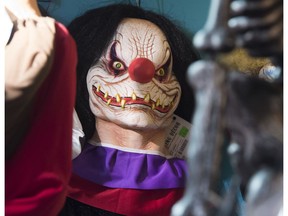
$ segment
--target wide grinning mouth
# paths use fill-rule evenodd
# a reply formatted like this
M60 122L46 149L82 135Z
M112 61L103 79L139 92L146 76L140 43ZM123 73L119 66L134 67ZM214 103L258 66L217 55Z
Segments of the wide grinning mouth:
M102 101L106 103L109 106L121 107L123 109L128 106L131 105L141 105L149 107L153 110L156 110L162 113L167 113L171 110L174 105L174 102L177 97L177 95L175 95L173 99L169 104L165 105L158 99L155 101L150 98L150 94L148 93L143 97L145 98L139 97L134 93L132 93L131 97L122 97L118 94L114 97L108 94L107 92L105 93L101 91L100 87L99 85L97 89L93 84L92 89L95 95L102 99Z

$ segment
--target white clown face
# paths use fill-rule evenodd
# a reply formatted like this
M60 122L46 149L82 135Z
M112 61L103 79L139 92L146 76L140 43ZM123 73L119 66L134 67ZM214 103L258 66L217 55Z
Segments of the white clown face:
M173 62L171 50L166 38L161 30L154 24L146 20L129 18L123 20L120 24L112 41L107 50L95 65L90 68L87 77L87 86L89 94L89 98L90 107L95 116L102 119L110 121L127 128L140 129L153 129L167 127L170 123L174 112L178 105L181 94L181 88L172 70L172 66Z

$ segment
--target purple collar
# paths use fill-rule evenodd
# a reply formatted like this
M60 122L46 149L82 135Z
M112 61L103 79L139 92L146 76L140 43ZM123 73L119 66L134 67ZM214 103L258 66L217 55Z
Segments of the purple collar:
M100 146L94 146L88 143L86 143L84 148L79 156L73 160L73 173L74 173L85 179L104 186L112 188L141 189L158 189L179 188L183 188L185 184L187 169L187 164L183 159L173 158L168 159L158 155L128 152L112 148Z

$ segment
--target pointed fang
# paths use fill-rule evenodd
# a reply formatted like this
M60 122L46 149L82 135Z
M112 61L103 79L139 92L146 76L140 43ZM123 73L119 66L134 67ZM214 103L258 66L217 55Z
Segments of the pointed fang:
M106 99L108 96L108 92L105 92L104 98Z
M119 104L121 100L121 99L119 94L116 94L116 100Z
M158 98L156 102L156 103L157 108L160 104L160 99Z
M107 100L107 105L109 106L111 102L111 98Z
M121 108L125 109L123 108L125 108L126 100L122 99L121 102Z
M150 102L150 95L151 94L147 93L144 98L144 101L148 103Z
M132 100L136 100L137 98L136 94L133 92L132 97L131 96Z

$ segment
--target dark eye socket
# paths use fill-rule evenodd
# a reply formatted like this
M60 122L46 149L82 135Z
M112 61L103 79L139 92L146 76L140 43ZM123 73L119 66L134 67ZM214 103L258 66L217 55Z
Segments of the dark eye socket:
M165 76L165 72L164 68L161 68L156 71L156 75L160 77L164 77Z
M168 73L166 71L168 70L164 70L166 69L162 67L155 72L155 76L154 77L160 82L162 82L166 80Z
M172 59L171 55L170 55L165 64L160 67L160 68L156 70L154 78L155 77L159 82L163 82L166 81L167 77L168 79L169 70L170 72L169 67L171 64Z
M127 68L123 62L117 57L116 50L116 46L117 42L114 42L112 46L111 45L110 54L110 59L111 59L109 63L109 67L110 71L114 76L118 76L123 74L126 70Z
M110 70L113 75L116 76L122 75L126 70L126 66L121 61L117 60L113 61L111 61L109 65L110 65Z

